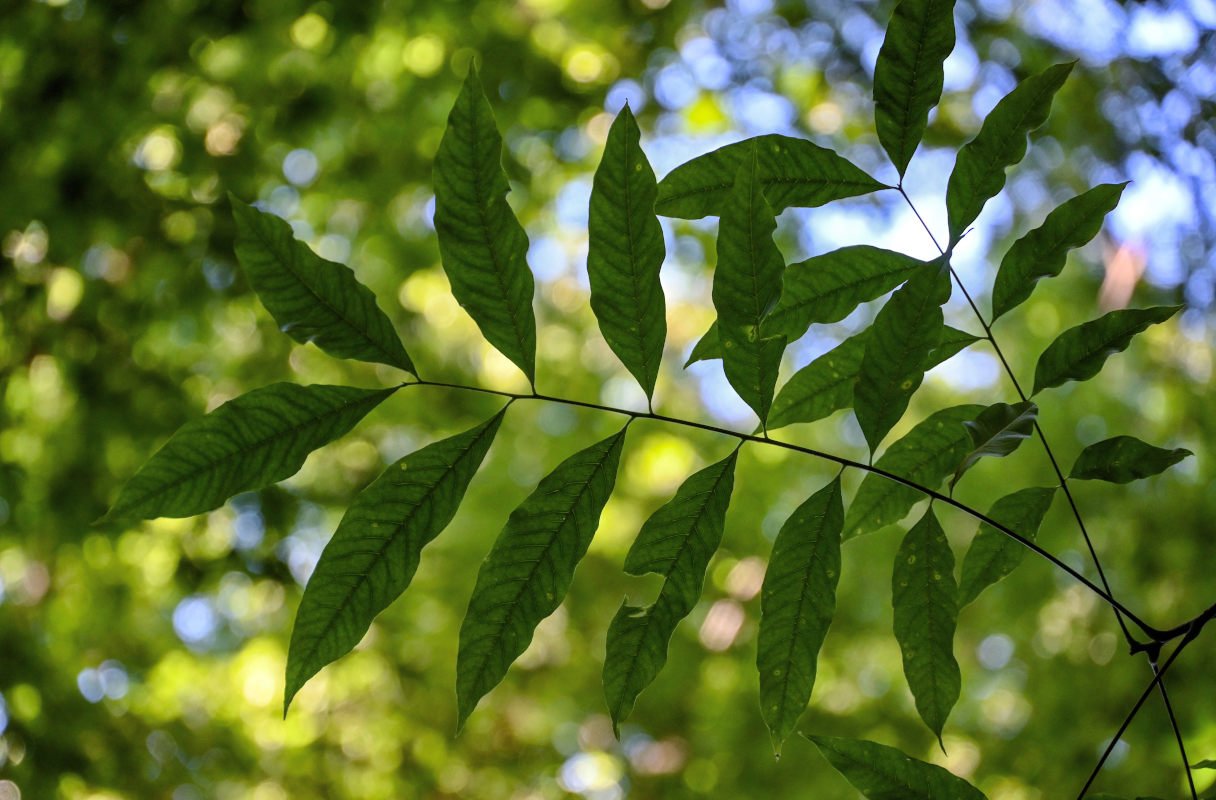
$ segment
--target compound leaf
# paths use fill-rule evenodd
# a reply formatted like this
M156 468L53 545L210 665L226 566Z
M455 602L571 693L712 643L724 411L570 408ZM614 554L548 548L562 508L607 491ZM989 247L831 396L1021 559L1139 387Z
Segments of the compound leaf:
M974 446L957 468L950 484L951 490L964 473L983 457L1003 457L1010 454L1027 438L1033 435L1038 408L1031 400L1012 405L999 403L991 405L973 420L964 422Z
M525 233L506 200L510 187L501 164L502 141L475 67L471 67L452 109L434 161L435 214L434 221L443 266L455 298L470 315L488 341L524 372L530 383L535 384L536 327L532 303L535 282L526 262L528 243Z
M984 406L968 404L940 410L913 427L904 437L892 443L875 463L876 467L900 476L920 485L936 489L972 448L971 438L963 423L976 417ZM900 521L923 496L919 491L872 472L864 478L847 512L844 533L844 539L871 532Z
M104 520L130 520L163 517L187 517L216 508L236 493L264 488L297 472L310 452L348 432L363 417L395 391L396 387L376 390L324 385L303 386L287 383L277 383L242 394L199 419L186 423L149 459L125 485Z
M603 508L612 491L627 428L571 456L557 466L511 514L478 573L469 607L460 628L457 668L458 728L463 726L479 699L500 682L511 664L528 646L538 623L554 611L566 596L575 568L589 546Z
M955 0L902 0L895 9L877 58L874 73L875 126L881 144L902 177L923 135L929 110L940 100L944 79L943 63L955 46L953 10Z
M1094 479L1121 484L1158 474L1194 453L1181 447L1171 450L1152 446L1132 436L1117 436L1088 446L1080 453L1068 477L1076 479Z
M1134 336L1152 325L1166 321L1181 309L1181 305L1117 310L1110 312L1096 320L1072 328L1059 335L1041 355L1036 365L1033 394L1047 388L1059 386L1070 381L1084 381L1096 375L1101 369L1108 357L1126 349Z
M665 303L659 275L665 252L662 230L653 210L656 196L656 178L641 148L639 128L627 104L611 126L602 159L594 177L589 209L587 270L590 284L590 304L606 341L651 399L666 337Z
M941 767L915 759L894 748L869 741L813 735L807 735L833 767L869 800L986 800L985 796L972 785Z
M817 207L833 200L865 194L887 187L832 151L805 140L774 134L767 134L731 144L691 160L674 169L659 183L656 211L663 216L691 219L721 215L734 181L751 148L755 146L759 150L758 176L768 201L776 213L790 207Z
M281 218L245 204L230 193L229 197L236 224L235 253L259 298L283 331L299 343L312 342L331 355L393 366L416 375L416 370L388 318L378 306L372 292L357 280L349 268L317 256L306 244L295 239L290 226Z
M615 732L630 712L639 693L652 683L666 662L668 645L677 624L694 608L700 596L707 564L720 543L733 485L738 449L726 458L695 473L682 484L673 498L647 519L627 555L624 570L631 575L658 574L665 579L655 604L645 608L622 604L608 628L603 677L606 696Z
M296 617L287 660L284 714L297 691L320 669L349 652L365 634L374 618L407 588L419 564L421 550L443 530L452 519L472 479L496 435L506 408L489 420L465 432L431 444L396 461L354 499L325 548L306 587Z
M966 228L976 219L986 202L1004 188L1006 168L1020 162L1027 150L1027 135L1046 121L1054 96L1072 70L1073 63L1053 66L1024 80L995 106L983 123L976 137L960 149L947 185L947 206L951 247L958 242Z
M912 396L922 381L929 355L940 341L944 326L941 307L949 298L951 291L948 263L944 259L932 264L925 264L890 299L877 314L870 328L854 391L854 407L857 419L872 453L890 430L901 418Z
M816 675L818 654L834 614L841 563L840 547L844 515L841 494L841 481L838 477L798 507L783 525L775 541L761 592L761 618L758 637L757 665L760 678L760 698L762 715L770 731L774 748L778 754L810 700Z
M982 521L963 560L959 590L959 608L968 605L986 588L1010 574L1023 560L1026 550L1025 546ZM1033 542L1055 495L1056 487L1030 487L1002 497L995 502L987 513L988 517Z
M920 716L941 742L942 728L961 691L961 674L953 653L953 640L958 616L958 591L954 577L954 558L946 537L930 505L924 516L905 536L895 558L892 582L894 617L894 633L902 652L904 672Z
M1126 183L1101 185L1067 201L1051 212L1041 226L1029 232L1014 243L1001 261L992 291L992 317L994 321L1029 298L1038 280L1059 275L1065 264L1069 250L1086 244L1097 234L1105 217L1118 203Z

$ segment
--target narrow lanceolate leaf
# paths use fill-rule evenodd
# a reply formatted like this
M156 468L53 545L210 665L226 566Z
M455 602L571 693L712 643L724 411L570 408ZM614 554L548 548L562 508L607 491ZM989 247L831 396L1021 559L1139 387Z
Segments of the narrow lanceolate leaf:
M625 571L632 575L657 574L665 579L655 604L644 608L623 603L608 628L603 678L606 697L615 732L634 706L637 695L652 683L666 662L668 645L677 624L694 608L700 596L707 564L720 543L732 489L738 450L734 451L725 459L695 473L684 482L672 500L655 512L645 523L625 559Z
M505 199L510 187L501 165L502 141L476 71L471 67L451 112L434 161L435 214L434 221L442 262L455 298L474 320L488 341L522 370L532 384L535 380L536 329L532 304L534 280L526 262L527 236Z
M960 150L947 186L947 206L951 246L958 242L966 228L976 219L987 200L999 193L1005 184L1005 169L1021 161L1027 149L1027 135L1046 121L1053 98L1071 71L1073 63L1054 66L1024 80L996 105L985 120L978 135Z
M201 418L185 424L129 479L103 520L128 520L191 516L218 507L230 497L244 491L260 489L296 473L310 452L348 432L355 424L393 392L395 388L373 390L323 385L304 386L279 383L251 391L226 403Z
M762 323L777 302L782 290L783 259L772 238L777 223L761 187L758 147L753 144L749 154L743 160L723 211L717 239L717 260L712 289L712 298L718 317L718 328L726 377L739 395L753 409L764 425L771 405L781 356L787 341L783 335L762 336Z
M1025 546L986 523L981 523L963 560L959 590L959 608L968 605L986 588L1010 574L1022 561L1026 552ZM1033 542L1055 495L1056 487L1030 487L999 498L987 513L989 518Z
M854 390L854 407L858 421L872 453L902 416L912 396L922 381L929 355L939 342L943 331L943 315L941 307L949 298L951 291L948 263L944 260L930 264L926 264L897 291L877 314L870 330Z
M308 582L295 621L287 660L284 714L298 690L323 667L349 652L363 637L374 618L407 588L418 566L421 550L449 524L500 426L505 409L487 421L463 433L429 445L395 462L375 481L360 493L343 517Z
M1117 436L1086 447L1077 458L1069 477L1077 479L1094 479L1121 484L1158 474L1194 453L1183 448L1169 449L1154 447L1132 436Z
M732 144L693 159L676 168L659 183L656 210L660 215L690 219L721 215L728 202L728 195L739 170L753 145L759 150L758 176L772 209L778 213L788 207L817 207L833 200L869 193L886 187L834 152L808 141L775 134L767 134Z
M1070 381L1084 381L1097 374L1109 356L1124 350L1129 346L1132 338L1152 325L1166 321L1180 310L1183 306L1160 306L1141 309L1127 309L1112 311L1096 320L1072 328L1059 335L1040 356L1036 366L1033 395L1046 388L1059 386Z
M929 110L940 100L944 78L943 63L955 46L953 11L954 0L902 0L896 7L876 62L874 73L875 125L880 142L902 177L923 135Z
M588 227L588 270L591 306L607 343L642 386L648 398L652 397L666 334L665 305L659 274L665 254L662 231L653 210L656 196L656 178L639 144L640 132L630 109L625 105L611 127L602 159L596 172L591 193Z
M568 458L544 478L524 502L513 511L479 571L470 604L460 629L457 670L458 727L462 727L478 700L500 682L515 659L528 647L537 624L559 607L565 596L577 565L585 553L598 524L599 517L613 489L626 428Z
M1100 229L1104 218L1118 203L1126 183L1101 185L1067 201L1050 213L1041 226L1031 231L1014 243L1002 260L994 283L992 295L992 320L996 319L1029 298L1038 280L1059 275L1065 265L1068 252L1089 242Z
M394 366L416 375L416 370L388 318L378 306L371 291L358 282L349 268L319 257L305 244L294 238L290 226L277 216L259 210L229 195L237 228L235 252L255 292L282 330L299 343L311 342L332 355Z
M870 800L987 800L980 791L944 768L915 759L894 748L869 741L821 736L807 735L829 762L859 791Z
M921 486L936 489L972 448L971 438L963 422L973 419L983 410L983 406L967 404L940 410L916 425L905 436L891 444L875 463L876 467L908 479ZM923 496L920 492L877 474L868 474L862 482L849 507L846 517L844 539L871 532L900 521Z
M966 471L983 457L1003 457L1010 454L1027 438L1033 435L1038 408L1033 402L1025 401L1014 405L999 403L991 405L973 420L964 422L973 442L973 447L956 469L950 485L951 490Z
M841 494L841 483L838 477L797 508L782 527L775 541L761 592L761 618L758 637L757 665L760 678L760 698L762 715L770 731L775 751L779 754L783 743L793 731L811 697L817 669L817 658L835 611L835 597L841 566L840 545L844 515Z
M954 558L944 532L930 506L922 518L905 536L895 558L892 582L894 617L894 633L902 652L904 672L921 718L941 742L942 728L961 691L961 674L953 653L953 643L958 611L958 591L954 576Z

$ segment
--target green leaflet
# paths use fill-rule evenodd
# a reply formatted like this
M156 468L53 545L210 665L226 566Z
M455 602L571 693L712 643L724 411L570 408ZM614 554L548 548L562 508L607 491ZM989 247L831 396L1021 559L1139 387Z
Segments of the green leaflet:
M1041 355L1036 365L1033 395L1044 389L1059 386L1070 381L1084 381L1097 374L1109 356L1127 349L1133 336L1153 325L1166 321L1181 309L1181 305L1112 311L1096 320L1072 328L1059 335Z
M930 353L926 366L926 372L939 364L943 363L982 338L947 325L943 330L942 336L937 345Z
M807 735L829 762L859 791L870 800L986 800L985 796L973 786L941 767L915 759L894 748L865 740Z
M1190 765L1192 769L1216 769L1216 760L1204 760Z
M475 68L471 65L466 80L449 116L447 126L434 159L435 227L443 266L456 299L470 315L488 341L523 371L531 384L535 384L536 327L532 304L534 280L526 262L527 236L505 199L510 187L501 165L502 141Z
M854 390L854 410L872 454L886 435L902 416L912 396L922 381L929 355L940 341L944 326L941 306L949 299L951 288L948 263L943 259L920 269L890 299L877 314L870 330Z
M978 135L960 149L947 186L947 206L951 247L958 242L966 228L976 219L986 202L1004 187L1006 168L1020 162L1027 150L1027 135L1046 121L1054 96L1072 70L1073 64L1067 63L1051 67L1020 82L1017 87L999 102L985 120Z
M1158 474L1194 453L1181 447L1171 450L1152 446L1132 436L1117 436L1088 446L1080 453L1068 477L1076 479L1094 479L1121 484Z
M125 485L103 520L130 520L163 517L188 517L218 507L235 494L268 486L297 472L310 452L343 435L398 387L374 390L324 385L303 386L280 382L243 394L200 418L185 424L149 459Z
M955 46L953 10L955 0L902 0L895 9L875 65L874 82L875 125L879 140L902 178L925 130L929 110L940 100L944 79L943 63Z
M681 165L668 174L659 184L656 211L663 216L691 219L722 214L733 183L750 149L755 145L759 151L758 175L768 201L776 213L790 207L817 207L833 200L865 194L887 187L832 151L805 140L769 133L725 146Z
M235 253L259 298L283 331L299 343L311 342L334 356L390 365L416 375L416 370L388 318L378 306L371 291L359 282L348 267L320 258L304 243L294 239L290 226L275 215L255 209L229 194L237 229Z
M975 600L984 589L1007 576L1021 563L1026 552L1025 546L985 523L981 523L963 560L959 590L959 609ZM1056 487L1030 487L999 498L987 513L988 517L1031 541L1035 540L1038 530L1055 496Z
M1037 417L1038 407L1030 400L1013 405L998 403L991 405L973 420L964 422L974 446L956 469L950 484L951 491L964 473L984 456L1003 457L1013 452L1023 440L1033 435Z
M761 618L758 637L757 667L760 679L760 699L762 715L770 731L775 751L779 754L783 743L793 731L811 696L816 675L818 654L834 614L841 563L840 546L844 515L841 494L841 481L838 477L798 507L783 525L775 541L761 592Z
M1041 226L1029 232L1014 243L1001 261L992 292L992 321L1021 304L1028 298L1039 280L1059 275L1065 265L1068 250L1087 244L1098 232L1106 215L1115 208L1127 183L1101 185L1067 201L1051 212Z
M419 564L421 550L445 528L455 514L472 479L496 435L505 412L505 408L489 420L465 432L431 444L396 461L354 499L325 548L306 587L293 628L287 662L284 715L297 691L320 669L349 652L365 634L374 618L407 588Z
M876 462L875 466L930 488L936 488L972 448L971 439L962 422L976 418L984 406L968 404L940 410L913 427L905 436L891 444ZM923 496L920 492L876 474L868 474L863 480L849 507L845 522L844 539L871 532L900 521Z
M655 604L642 608L623 602L608 628L603 683L615 733L632 709L639 693L651 684L666 663L668 644L677 625L695 606L701 594L706 567L720 542L733 485L738 449L726 458L695 473L682 484L673 498L647 519L625 559L625 571L631 575L658 574L665 579Z
M961 691L961 674L953 653L953 641L958 615L958 591L954 577L954 558L947 539L930 505L922 519L907 532L895 557L892 583L894 618L894 633L902 652L904 672L920 716L937 737L940 745L944 724Z
M648 398L652 398L666 334L665 305L659 274L665 255L662 230L653 210L657 191L654 173L639 145L640 131L627 104L611 126L602 160L595 174L589 209L587 266L590 285L590 303L606 341L644 390Z
M762 324L781 294L784 261L771 236L777 224L762 189L757 148L754 142L742 163L723 210L717 238L717 260L712 289L712 299L717 312L719 337L723 351L723 365L726 376L739 395L755 412L763 425L766 421L786 340L782 335L762 337Z
M458 728L463 726L479 699L500 682L515 659L527 648L537 624L560 606L572 580L574 570L588 548L602 510L613 490L619 459L628 425L617 433L570 456L545 477L523 503L513 511L478 573L473 594L460 630L457 669Z

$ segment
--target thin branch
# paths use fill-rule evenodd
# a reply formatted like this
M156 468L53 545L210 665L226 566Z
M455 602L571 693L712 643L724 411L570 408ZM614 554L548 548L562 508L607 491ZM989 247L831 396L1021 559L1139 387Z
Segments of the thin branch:
M1179 750L1180 755L1187 779L1192 800L1199 800L1184 742L1177 719L1170 700L1164 680L1158 680L1158 686ZM1158 675L1158 664L1151 660L1150 665L1154 675Z

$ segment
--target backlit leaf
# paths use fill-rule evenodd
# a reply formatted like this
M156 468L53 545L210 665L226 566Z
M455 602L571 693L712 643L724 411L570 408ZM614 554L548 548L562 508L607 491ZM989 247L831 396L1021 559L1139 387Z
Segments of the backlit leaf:
M673 498L647 519L625 559L625 572L635 575L656 574L665 578L656 602L646 608L622 604L608 628L603 680L614 731L630 712L639 693L652 683L666 662L668 645L676 626L695 606L701 594L706 567L720 543L732 489L738 449L726 458L692 475L683 483Z
M1036 366L1033 395L1046 388L1059 386L1070 381L1085 381L1098 373L1108 357L1126 349L1134 336L1154 324L1164 322L1180 310L1183 306L1160 306L1151 308L1115 310L1093 321L1079 325L1060 334L1041 355Z
M838 477L796 509L783 525L775 541L761 592L761 618L758 637L757 665L760 678L760 698L762 715L770 731L775 751L779 753L783 742L792 732L810 700L816 675L818 654L834 614L841 565L840 538L844 518L840 481Z
M276 383L241 395L200 418L185 424L149 459L125 485L104 520L130 520L163 517L187 517L216 508L237 493L266 487L295 473L311 451L343 435L397 388L373 390L323 385L302 386L288 383Z
M473 594L459 633L457 674L458 727L462 727L480 698L500 682L515 659L528 647L537 624L560 606L571 583L575 568L586 552L613 487L627 426L617 433L567 458L544 478L524 502L513 511L478 573Z
M297 613L287 660L284 713L298 690L323 667L349 652L363 637L374 618L407 588L418 566L422 548L449 524L500 426L505 409L487 421L467 431L429 445L396 461L355 498L326 546L308 582Z
M968 605L986 588L1007 576L1020 564L1026 553L1025 546L986 523L981 523L963 560L959 591L959 608ZM1055 495L1056 487L1030 487L1002 497L995 502L987 513L988 517L1033 542Z
M874 72L875 125L879 140L902 177L923 135L929 110L940 100L944 78L943 63L954 47L955 39L953 12L954 0L902 0L895 9L878 56Z
M930 353L939 343L943 330L942 305L949 299L951 288L948 263L943 260L930 264L925 264L892 296L878 313L870 328L854 391L854 411L872 453L902 416L912 396L922 381Z
M1122 484L1158 474L1194 453L1182 448L1171 449L1158 448L1131 436L1117 436L1088 446L1080 453L1068 477L1076 479L1093 479Z
M974 418L983 410L983 406L968 404L940 410L913 427L905 436L892 443L876 461L875 466L935 490L972 448L971 438L963 422ZM844 539L871 532L900 521L923 496L920 492L876 474L868 474L863 480L848 509L844 532Z
M961 674L953 653L953 643L958 611L958 591L954 576L954 558L944 532L930 506L922 518L905 536L895 558L892 582L894 617L894 633L902 652L904 672L920 716L941 742L942 728L961 691Z
M1033 402L1025 401L1014 405L999 403L991 405L973 420L964 422L972 439L973 447L957 468L950 484L951 490L963 474L982 457L1002 457L1010 454L1027 438L1033 435L1038 408Z
M1071 71L1073 63L1053 66L1022 81L994 107L985 120L975 138L960 149L947 186L947 206L951 247L958 242L966 228L976 219L986 202L1004 188L1006 168L1020 162L1026 152L1028 134L1041 125L1047 118L1053 98Z
M859 791L869 800L986 800L985 796L970 784L941 767L915 759L894 748L869 741L812 735L807 735L829 762Z
M834 152L808 141L775 134L767 134L728 145L694 159L676 168L659 183L656 211L663 216L691 219L721 215L734 181L752 146L757 146L759 153L758 176L770 206L778 213L788 207L817 207L833 200L869 193L886 187Z
M1064 267L1069 250L1086 244L1097 234L1105 217L1118 203L1126 183L1101 185L1067 201L1051 212L1041 226L1031 231L1015 242L1002 259L992 290L992 321L1014 308L1028 298L1039 280L1058 275Z
M536 328L532 304L534 280L526 262L527 237L505 198L510 188L501 164L502 141L476 71L471 65L464 84L452 109L434 161L435 214L434 219L442 263L455 298L470 315L488 341L524 372L530 383L535 383Z
M946 361L982 338L947 325L943 331L942 336L937 345L931 352L926 367L926 371Z
M603 157L594 177L589 209L587 266L590 285L590 304L606 341L650 398L653 392L666 334L665 303L658 275L665 255L662 231L654 211L656 188L655 175L639 145L640 133L635 119L626 104L610 128Z
M371 291L358 282L349 267L320 258L305 244L295 239L287 222L272 214L258 210L229 194L237 229L235 252L255 292L282 330L298 343L312 342L333 356L389 365L416 374L416 370L388 318L378 306Z

